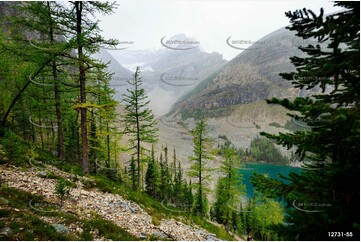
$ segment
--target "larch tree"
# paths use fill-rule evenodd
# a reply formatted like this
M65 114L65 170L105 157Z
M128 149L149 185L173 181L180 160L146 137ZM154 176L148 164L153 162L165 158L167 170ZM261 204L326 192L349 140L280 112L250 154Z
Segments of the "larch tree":
M242 182L242 176L239 171L241 165L240 158L237 154L236 150L228 144L222 148L223 160L219 171L223 174L218 180L216 191L216 200L213 209L214 216L219 223L224 224L227 230L229 230L230 225L236 214L234 212L240 210L239 206L242 202L242 198L245 194L245 187Z
M145 161L145 158L144 158L146 149L145 144L154 144L157 140L157 135L156 137L157 128L155 127L156 121L152 112L148 107L149 101L144 89L141 87L142 83L140 75L140 69L138 66L134 74L134 78L128 81L129 85L131 85L132 89L127 89L128 94L124 94L123 103L125 104L125 108L126 112L123 118L124 124L124 128L123 133L128 135L130 140L130 145L129 150L132 150L137 164L138 191L141 187L141 162Z
M95 13L108 14L112 13L115 3L103 2L91 2L73 1L68 8L63 11L62 15L63 19L62 23L64 27L64 32L69 39L69 42L74 42L74 48L76 51L76 57L69 57L76 60L77 72L77 76L79 87L79 103L77 106L80 112L80 130L82 151L81 160L82 168L84 173L89 173L90 164L89 163L89 142L88 119L88 111L90 107L94 107L94 104L87 101L88 92L87 87L89 84L89 79L94 78L94 72L92 73L93 69L103 69L106 67L99 68L100 63L90 58L90 55L96 53L102 45L114 46L118 43L115 39L106 40L99 34L100 30L98 24L98 20L94 20L89 16L95 16Z
M192 132L193 136L193 156L189 157L191 161L194 161L189 171L189 176L194 179L194 183L192 185L195 190L193 212L203 217L208 214L208 203L207 194L209 189L207 187L207 181L211 175L209 173L210 169L206 166L207 160L212 159L211 155L209 153L208 147L210 140L207 135L208 134L206 120L205 118L202 118L197 124L195 128Z

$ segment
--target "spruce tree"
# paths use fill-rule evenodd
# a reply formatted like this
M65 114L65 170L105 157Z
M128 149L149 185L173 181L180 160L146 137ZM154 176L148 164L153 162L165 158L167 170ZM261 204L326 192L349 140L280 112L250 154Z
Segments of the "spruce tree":
M336 2L335 5L345 9L324 17L322 8L318 15L310 10L304 9L286 13L292 24L287 28L303 39L317 39L319 44L298 47L307 55L303 57L292 57L291 62L297 68L296 72L280 74L283 78L292 82L297 89L320 87L323 92L309 97L299 97L291 101L286 99L280 100L274 98L266 102L274 104L279 104L294 112L289 114L294 120L303 122L310 128L292 133L281 133L277 135L261 133L265 136L288 148L295 147L297 156L308 160L312 163L303 165L304 169L300 174L291 173L287 182L277 179L271 179L262 175L254 175L251 182L256 188L271 197L284 197L288 204L286 224L281 230L286 239L291 240L297 239L304 240L328 240L332 239L351 240L359 240L360 206L359 191L360 193L359 126L360 78L359 74L360 64L360 37L359 33L360 7L359 2ZM343 232L342 237L333 237L332 232L340 232L338 236Z
M132 89L127 89L128 94L125 94L123 101L125 105L126 114L123 119L124 123L124 129L123 133L128 135L130 139L130 145L129 150L132 150L136 160L137 165L138 189L140 189L141 183L141 164L145 150L145 143L152 144L157 141L156 132L157 130L155 126L156 121L152 112L148 107L149 101L144 89L141 87L142 83L140 75L140 69L141 68L137 67L133 79L127 81L132 87Z

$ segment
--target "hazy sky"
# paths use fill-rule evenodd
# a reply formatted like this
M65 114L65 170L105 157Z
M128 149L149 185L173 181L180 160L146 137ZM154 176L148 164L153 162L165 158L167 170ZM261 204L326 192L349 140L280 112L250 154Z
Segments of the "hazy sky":
M232 39L256 41L265 35L279 28L289 24L288 18L285 17L284 12L299 9L305 7L314 10L317 14L322 6L327 14L340 9L333 7L332 1L319 1L315 0L303 1L270 0L266 1L246 1L242 0L238 1L196 1L188 0L184 1L162 0L124 0L122 1L117 1L118 7L112 15L101 16L101 21L100 26L105 37L111 37L116 38L121 41L132 41L135 43L129 45L131 49L137 50L154 48L157 49L162 47L160 39L165 36L168 40L173 34L183 33L187 36L192 37L199 41L202 49L208 52L216 51L223 54L224 58L229 60L236 56L241 51L230 47L226 43L226 39L232 35Z

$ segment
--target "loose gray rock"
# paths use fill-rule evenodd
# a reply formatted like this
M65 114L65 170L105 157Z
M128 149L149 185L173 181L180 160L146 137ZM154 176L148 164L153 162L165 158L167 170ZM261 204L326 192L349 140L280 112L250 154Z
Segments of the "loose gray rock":
M215 236L213 236L212 234L207 236L207 241L219 241L219 239Z
M48 174L46 173L48 172L43 171L39 171L37 174L38 176L42 178L46 178Z
M0 235L7 236L5 237L10 237L13 233L12 229L9 227L3 227L5 228L1 228L0 231Z
M61 224L53 224L51 225L55 228L56 232L63 234L64 234L68 235L70 232L69 230L65 225Z
M165 232L161 231L155 231L157 232L153 233L153 236L160 239L168 239L170 238Z
M141 239L147 239L148 238L145 234L141 233L142 234L138 237Z
M111 205L114 209L115 208L119 207L127 209L128 207L128 202L122 201L118 201L110 203L110 207Z
M132 212L133 213L137 213L138 209L137 207L132 207L129 202L129 207Z

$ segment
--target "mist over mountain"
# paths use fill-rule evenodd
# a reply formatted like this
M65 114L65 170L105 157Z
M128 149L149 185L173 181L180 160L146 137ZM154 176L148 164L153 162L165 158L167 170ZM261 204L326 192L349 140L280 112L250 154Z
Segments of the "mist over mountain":
M207 109L227 107L231 105L251 103L273 97L285 98L307 95L307 90L300 91L293 88L290 82L283 80L279 75L280 72L290 72L295 70L289 59L291 56L303 56L302 52L297 47L301 45L308 45L301 38L297 37L291 32L284 28L280 28L257 41L251 45L236 57L230 61L215 74L208 77L203 81L188 94L183 97L181 101L177 103L175 108L178 110L185 109L203 108ZM240 49L245 45L246 41L238 40L231 40L227 42L231 47ZM310 43L316 43L312 41L307 41Z
M166 130L163 138L169 143L178 146L178 141L168 140L169 127L179 130L181 124L191 130L196 120L203 116L210 118L211 135L217 140L219 135L226 135L237 146L245 148L249 146L252 139L258 136L260 128L269 132L279 132L286 123L288 119L285 112L281 107L275 108L265 104L264 100L271 97L286 98L292 98L305 95L318 90L295 89L290 82L284 80L279 76L279 72L290 72L295 70L289 59L290 57L303 55L298 46L305 46L309 43L313 44L317 41L305 41L283 27L254 42L243 40L238 40L232 37L227 39L227 43L230 47L244 51L228 62L224 60L221 54L215 52L207 53L201 50L201 43L182 34L178 34L170 37L165 36L160 38L161 48L148 50L133 50L129 48L116 51L102 51L102 58L113 63L109 68L115 72L112 83L115 76L130 76L137 66L141 66L141 77L143 81L143 86L150 100L150 106L157 116L168 114L160 119L164 125L161 129ZM116 98L121 99L121 94L125 93L127 85L118 88ZM280 124L279 129L269 125L273 120ZM188 148L177 147L187 156ZM246 129L242 127L252 127Z
M136 50L126 49L118 51L111 51L110 53L117 61L120 65L126 68L130 71L134 71L137 65L141 67L141 77L143 81L143 86L151 101L150 105L156 114L161 115L167 113L175 102L183 95L194 89L200 82L223 66L226 62L221 54L215 52L209 53L202 51L199 42L182 34L177 34L169 38L165 36L160 39L162 46L159 50Z
M93 55L93 58L100 60L105 63L109 63L107 67L107 71L113 74L110 82L109 85L116 90L115 98L119 100L123 97L121 96L126 93L126 87L130 85L127 82L127 80L131 79L133 74L131 71L125 68L121 65L119 63L109 52L108 50L104 49L99 49L101 50L97 53Z

